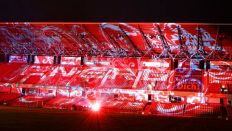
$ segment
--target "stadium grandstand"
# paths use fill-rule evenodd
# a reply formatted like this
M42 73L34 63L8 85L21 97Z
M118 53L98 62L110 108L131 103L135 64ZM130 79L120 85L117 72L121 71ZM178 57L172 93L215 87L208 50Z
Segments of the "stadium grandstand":
M84 23L56 22L6 22L0 24L0 104L10 106L49 108L55 109L80 110L98 112L115 112L132 113L147 115L172 116L185 117L211 117L228 119L232 118L232 25L197 23Z

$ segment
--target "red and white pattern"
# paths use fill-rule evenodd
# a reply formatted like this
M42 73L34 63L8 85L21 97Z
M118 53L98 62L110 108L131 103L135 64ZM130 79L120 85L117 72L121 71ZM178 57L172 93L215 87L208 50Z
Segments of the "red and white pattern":
M74 65L79 66L81 63L81 57L61 57L61 65Z
M54 56L35 56L34 61L35 64L50 64L50 65L54 63Z

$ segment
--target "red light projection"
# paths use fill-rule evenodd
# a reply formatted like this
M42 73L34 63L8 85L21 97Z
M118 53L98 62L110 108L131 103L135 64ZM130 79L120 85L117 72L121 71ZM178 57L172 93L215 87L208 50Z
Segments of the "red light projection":
M231 41L227 35L222 31L218 32L219 28L219 25L194 23L190 24L186 23L0 23L1 51L6 54L33 54L50 56L52 55L81 56L79 55L100 56L124 57L135 56L142 57L146 56L150 57L154 56L159 58L168 56L174 58L184 55L190 58L195 58L203 53L204 53L210 57L214 56L215 50L223 52L228 58L231 51L230 43ZM223 47L220 47L221 43L223 43Z
M231 39L222 29L219 30L219 26L211 24L188 23L65 23L0 23L0 52L4 57L8 57L9 61L0 63L0 99L0 103L6 103L7 100L10 105L25 105L39 106L47 108L76 109L83 110L104 111L128 111L167 115L189 115L194 114L193 116L216 112L220 112L220 103L223 99L224 105L231 98L232 86L232 70L231 66L232 62Z

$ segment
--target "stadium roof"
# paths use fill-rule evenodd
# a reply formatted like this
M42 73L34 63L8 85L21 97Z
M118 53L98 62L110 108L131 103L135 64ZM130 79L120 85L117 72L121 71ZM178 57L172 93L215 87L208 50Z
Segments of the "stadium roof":
M77 56L103 56L126 57L165 57L180 58L184 57L191 58L195 57L208 58L214 57L215 53L219 54L224 58L226 56L231 59L230 55L232 51L231 49L232 37L232 25L228 24L216 24L194 23L86 23L44 22L31 22L33 23L26 22L16 23L18 22L11 23L5 22L7 23L0 23L0 53L22 55L54 55Z

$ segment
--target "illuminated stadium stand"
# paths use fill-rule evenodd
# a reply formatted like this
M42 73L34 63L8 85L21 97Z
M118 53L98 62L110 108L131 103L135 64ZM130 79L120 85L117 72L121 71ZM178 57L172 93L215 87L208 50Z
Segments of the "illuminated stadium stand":
M6 37L4 31L0 31L1 38L6 44L0 44L2 53L0 67L0 103L15 106L22 106L84 110L91 109L98 101L100 110L104 111L121 112L129 112L160 115L175 116L219 116L221 111L219 107L224 106L228 111L231 117L231 109L232 89L232 67L231 50L226 50L231 43L231 39L225 37L223 41L219 41L220 33L217 32L216 25L176 23L146 23L142 24L112 23L96 23L83 25L79 23L73 24L67 24L67 27L59 24L33 23L30 25L37 28L29 30L33 33L44 32L39 36L28 36L29 32L25 32L20 35L24 36L16 40L19 44L14 44L13 39L15 32L12 32L12 39ZM27 27L22 23L16 28L14 23L10 24L1 23L1 28L7 29L14 28L20 32ZM33 49L31 43L24 42L33 38L35 49ZM68 31L71 27L75 28L75 33ZM225 46L219 47L221 42ZM24 53L27 48L29 53Z

